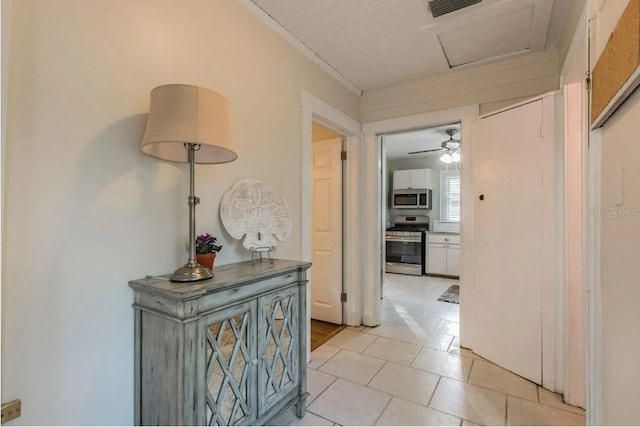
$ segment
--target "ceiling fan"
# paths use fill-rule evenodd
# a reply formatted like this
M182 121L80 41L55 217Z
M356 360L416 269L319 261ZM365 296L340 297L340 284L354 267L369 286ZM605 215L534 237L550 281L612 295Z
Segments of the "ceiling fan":
M435 149L410 152L407 154L413 154L432 153L427 157L431 157L442 153L440 160L445 163L456 163L460 162L460 140L453 139L453 135L458 131L452 128L445 131L449 138L449 139L441 143L441 148Z

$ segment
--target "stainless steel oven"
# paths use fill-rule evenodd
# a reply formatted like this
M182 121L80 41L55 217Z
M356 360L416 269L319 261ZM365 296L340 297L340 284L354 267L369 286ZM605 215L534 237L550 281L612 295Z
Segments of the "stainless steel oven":
M399 273L419 276L424 274L426 262L426 255L425 232L428 228L428 217L424 216L399 216L395 218L395 226L391 227L386 230L385 237L386 257L385 261L386 271L392 273Z

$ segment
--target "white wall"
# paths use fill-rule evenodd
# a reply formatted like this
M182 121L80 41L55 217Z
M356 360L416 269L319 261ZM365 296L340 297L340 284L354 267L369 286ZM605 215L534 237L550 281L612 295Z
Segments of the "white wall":
M571 51L576 34L585 34L586 22L584 18L587 1L583 0L569 0L569 6L565 18L565 20L559 40L557 49L559 58L559 64L561 68L561 79L563 74L562 72L566 67L566 62L572 58L574 53Z
M640 131L640 91L636 90L598 131L591 132L590 167L595 180L591 183L594 207L589 213L595 244L591 261L594 286L590 293L597 299L589 301L593 308L591 314L591 359L589 367L589 413L591 423L606 425L640 425L640 417L637 406L640 393L640 372L637 365L637 355L640 351L640 335L637 330L640 319L637 303L640 298L640 288L638 284L640 248L640 189L637 185L640 179L638 135ZM595 65L629 0L591 0L588 5L591 22L591 68Z
M640 259L640 189L637 185L640 180L640 145L637 137L640 133L640 91L636 90L600 129L602 157L601 161L600 208L591 213L599 224L601 235L600 255L601 275L601 339L602 369L601 376L602 394L601 423L609 425L640 425L640 417L637 406L640 393L640 371L637 365L637 356L640 352L640 334L636 331L640 321L640 312L637 306L640 296L638 259ZM596 55L600 54L628 1L609 1L601 3L595 22L596 38L592 45Z
M466 105L480 104L480 114L485 114L531 97L558 89L559 63L555 49L526 56L521 56L486 64L469 67L439 76L426 77L375 89L364 91L362 99L361 122L369 122L453 108Z
M164 83L194 83L218 91L229 98L233 131L240 159L230 164L196 166L196 193L199 197L197 232L212 232L221 237L224 248L216 262L222 264L250 258L222 229L217 210L222 196L236 180L249 177L267 180L283 194L292 208L294 235L277 249L279 258L299 258L301 250L301 165L301 95L304 88L354 118L359 116L359 98L271 31L236 2L201 0L150 0L128 1L96 0L22 0L13 3L7 125L2 287L2 400L22 399L23 415L11 424L131 424L133 420L133 294L126 282L150 274L169 273L186 261L188 171L186 167L146 157L139 149L151 88Z
M640 324L640 311L637 306L640 299L640 269L638 265L640 258L640 188L637 184L640 180L640 144L638 138L640 134L640 91L636 90L604 126L602 130L602 210L595 213L602 215L597 219L601 222L602 302L602 340L603 370L602 423L609 425L640 425L640 414L638 407L640 392L640 370L637 365L640 352L640 334L637 329ZM616 196L622 193L623 197L622 203L616 203ZM623 174L623 184L621 189L619 174Z
M3 231L4 215L4 195L5 181L4 176L5 164L6 130L8 79L9 53L10 43L10 31L12 0L1 0L1 12L0 10L1 26L1 43L2 47L1 54L1 80L0 95L1 99L0 144L0 240L4 241ZM4 244L0 248L0 278L3 274L4 254ZM4 335L4 324L0 322L2 326L2 332ZM2 296L0 296L0 302L2 302ZM2 344L0 344L0 349L2 348Z
M596 64L598 58L606 46L610 36L627 6L630 0L591 0L598 3L598 10L592 25L592 32L593 38L591 46L592 50L591 52L593 60L592 65Z
M1 26L0 24L2 45L1 56L1 87L0 91L1 95L1 122L0 126L1 138L1 153L2 153L0 165L0 187L2 194L4 189L4 182L2 179L2 171L4 167L5 158L4 153L6 134L6 124L8 81L8 74L10 39L10 20L12 4L12 0L1 0Z

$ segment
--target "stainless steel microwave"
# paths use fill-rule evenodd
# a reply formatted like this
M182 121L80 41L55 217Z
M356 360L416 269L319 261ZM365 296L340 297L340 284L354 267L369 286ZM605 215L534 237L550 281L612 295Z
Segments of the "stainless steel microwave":
M404 190L393 190L392 197L392 207L396 209L432 209L432 190L428 189L408 189Z

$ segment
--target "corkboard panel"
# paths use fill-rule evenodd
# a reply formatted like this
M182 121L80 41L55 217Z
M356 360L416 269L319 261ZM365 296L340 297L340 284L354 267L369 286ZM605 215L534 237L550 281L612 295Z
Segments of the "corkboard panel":
M592 82L592 95L591 124L595 121L609 103L640 65L640 0L630 0L628 5L610 37L593 71Z

